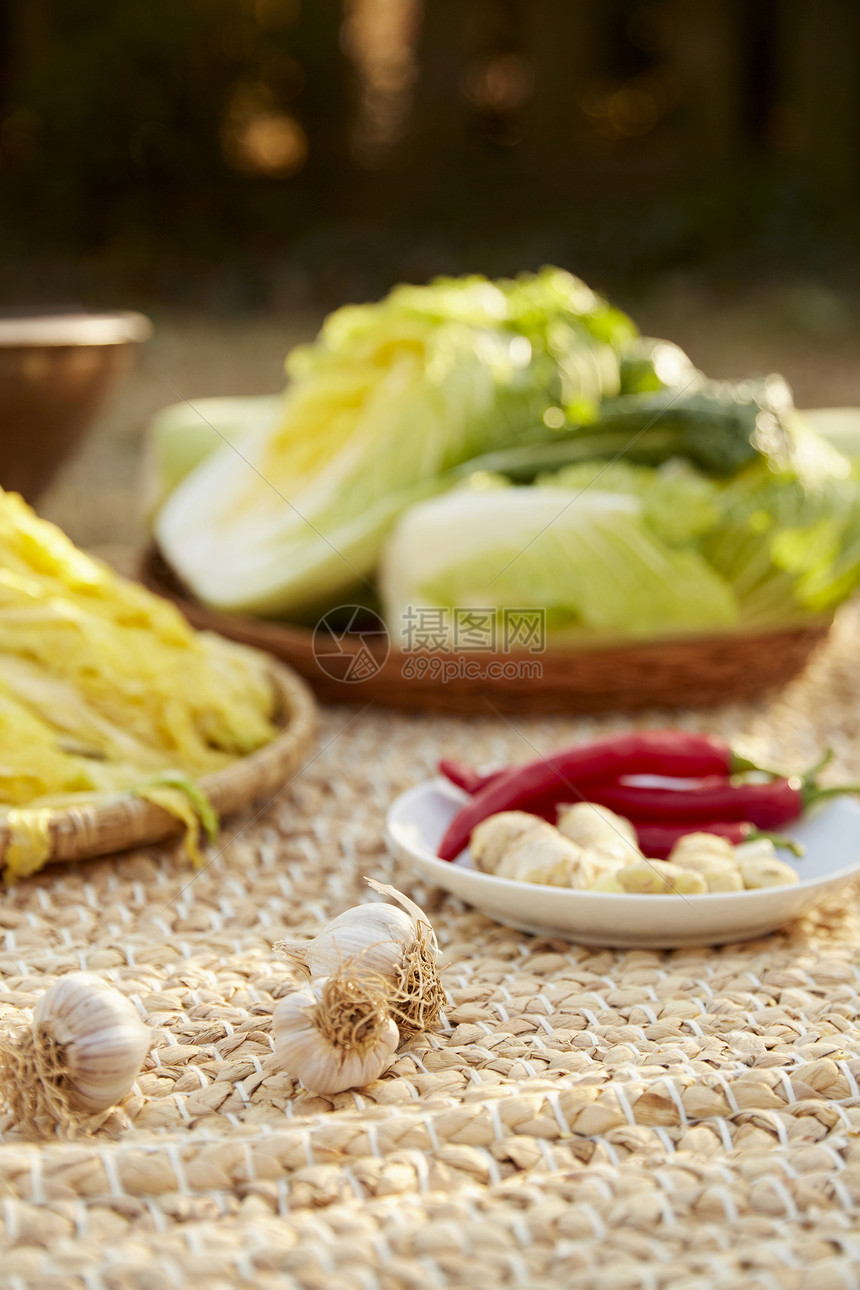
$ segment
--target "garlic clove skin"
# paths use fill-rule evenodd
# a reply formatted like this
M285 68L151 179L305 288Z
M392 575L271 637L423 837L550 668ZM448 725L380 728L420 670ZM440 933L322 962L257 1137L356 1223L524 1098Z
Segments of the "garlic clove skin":
M369 903L347 911L331 922L314 940L307 956L308 967L313 978L331 976L348 962L368 971L390 976L395 973L402 959L405 947L411 945L415 938L415 924L405 911L389 904Z
M64 1083L70 1104L89 1112L99 1112L115 1105L129 1092L152 1042L152 1032L144 1025L130 1000L102 979L89 973L79 972L60 978L39 1000L34 1011L33 1030L37 1040L45 1040L59 1052L65 1072Z
M277 1059L286 1072L297 1078L308 1091L319 1094L332 1094L352 1088L361 1088L374 1081L393 1063L400 1036L396 1023L379 1009L378 1001L353 983L321 979L282 998L275 1008L272 1019L272 1035ZM358 1005L366 1014L361 1036L338 1034L336 1011L339 990L348 991L358 992Z
M74 1076L70 1076L74 1085L76 1103L86 1109L99 1111L118 1104L130 1091L150 1047L152 1036L138 1020L136 1025L116 1025L105 1031L97 1032L76 1043L74 1047Z

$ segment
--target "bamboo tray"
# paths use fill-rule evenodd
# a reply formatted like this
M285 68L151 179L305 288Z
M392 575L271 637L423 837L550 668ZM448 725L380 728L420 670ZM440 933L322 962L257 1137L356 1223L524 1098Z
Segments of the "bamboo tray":
M587 649L553 650L538 654L472 652L423 654L426 665L420 676L408 664L417 657L388 648L386 639L370 645L360 638L342 643L346 656L372 656L365 679L343 681L322 670L314 651L313 630L275 621L225 614L209 609L192 598L156 549L145 552L139 573L146 586L176 603L194 627L211 629L233 639L262 649L295 667L323 702L354 704L376 703L387 707L466 714L485 713L493 707L506 712L532 713L626 711L655 707L692 708L751 699L788 683L803 670L813 651L827 638L831 619L767 634L710 636ZM487 666L507 667L506 674L487 680Z
M316 717L315 701L306 684L287 667L274 664L271 675L277 694L280 731L270 743L222 770L202 778L199 782L221 819L283 790L304 760L314 732ZM48 824L52 846L48 862L86 859L164 840L183 831L182 823L159 806L130 794L117 794L98 804L86 804L54 812ZM0 820L0 866L10 839L10 828Z

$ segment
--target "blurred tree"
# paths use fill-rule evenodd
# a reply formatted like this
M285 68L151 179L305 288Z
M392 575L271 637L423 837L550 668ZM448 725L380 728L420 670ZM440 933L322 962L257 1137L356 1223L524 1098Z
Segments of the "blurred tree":
M197 251L248 231L256 204L250 185L261 176L302 176L302 184L322 201L347 164L347 65L338 43L339 0L314 0L303 7L295 0L116 0L108 7L96 0L12 0L8 21L13 31L0 155L5 205L38 236L84 248L98 247L120 232L130 250L140 239L164 238L168 231Z
M789 250L793 239L818 243L813 207L845 222L856 201L860 82L860 7L843 0L809 6L793 0L538 0L111 0L4 0L0 13L0 232L9 260L56 258L103 265L156 293L229 263L263 282L267 264L297 257L301 273L325 274L331 253L376 261L384 281L402 270L388 264L399 246L407 263L474 266L489 238L527 260L522 246L548 244L590 265L601 260L618 273L720 253L732 242ZM422 237L441 248L436 260L410 257L409 242Z

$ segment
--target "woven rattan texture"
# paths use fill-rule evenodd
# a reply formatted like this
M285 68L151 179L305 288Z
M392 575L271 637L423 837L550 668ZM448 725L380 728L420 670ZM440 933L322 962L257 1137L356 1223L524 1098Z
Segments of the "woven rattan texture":
M623 719L472 719L393 715L371 710L325 712L317 752L267 812L232 822L234 834L196 876L170 851L156 848L74 867L53 866L0 899L0 1031L12 1027L59 974L82 967L101 973L127 993L156 1032L155 1046L128 1101L94 1137L33 1143L3 1124L0 1146L0 1285L15 1290L166 1290L244 1285L312 1290L490 1290L497 1286L599 1290L842 1290L860 1285L860 922L856 892L778 934L744 945L666 952L593 950L515 933L419 886L387 857L380 837L385 808L394 795L429 772L441 751L490 760L625 726ZM442 942L449 1002L444 1030L412 1041L383 1079L360 1093L312 1098L276 1067L269 1036L270 1013L287 980L269 945L285 933L308 933L362 896L362 874L394 882L424 901ZM829 741L838 755L832 774L860 778L860 717L854 615L847 615L808 675L771 704L682 716L683 724L756 739L759 753L800 766Z

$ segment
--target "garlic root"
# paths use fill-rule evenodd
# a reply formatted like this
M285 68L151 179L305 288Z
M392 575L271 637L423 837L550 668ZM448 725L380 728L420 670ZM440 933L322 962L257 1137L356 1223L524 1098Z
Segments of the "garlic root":
M438 963L439 952L437 939L431 923L421 908L393 886L365 877L368 885L378 893L396 900L413 919L414 936L403 952L389 997L389 1009L397 1022L402 1038L437 1028L446 1002L446 995L439 976Z
M75 1129L88 1118L88 1113L74 1110L68 1090L68 1072L62 1049L43 1033L37 1034L31 1030L24 1030L15 1039L0 1043L0 1099L17 1126L34 1135L47 1135L48 1127L56 1124L67 1130Z
M337 977L319 979L281 999L272 1016L272 1034L276 1055L286 1071L297 1078L309 1092L331 1094L365 1086L375 1080L393 1063L400 1037L397 1026L388 1013L388 984L383 978L367 979Z

